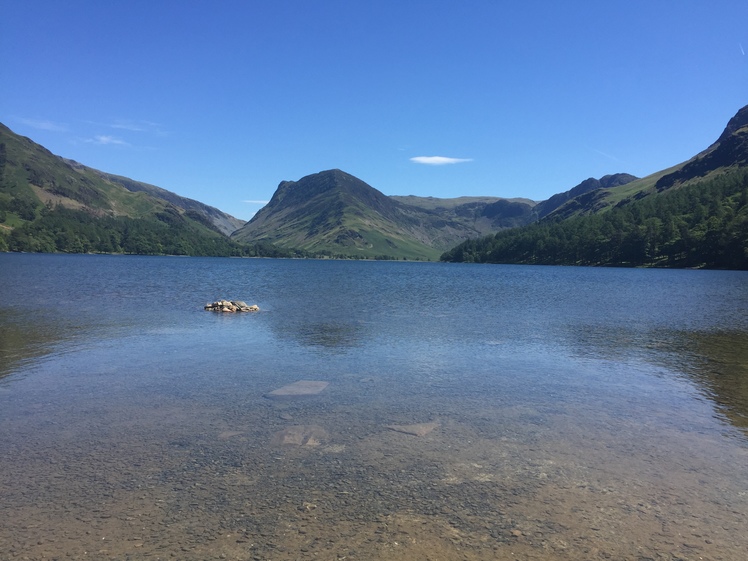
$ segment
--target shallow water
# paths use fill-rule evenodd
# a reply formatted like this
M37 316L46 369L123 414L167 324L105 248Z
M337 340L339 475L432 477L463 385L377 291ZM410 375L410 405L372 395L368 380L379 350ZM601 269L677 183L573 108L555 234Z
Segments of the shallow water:
M365 262L21 255L0 255L0 547L12 559L434 559L745 559L748 543L748 277L742 272L592 269ZM299 380L326 380L330 385L318 396L282 401L264 398L269 391ZM261 307L260 313L230 315L205 312L202 305L222 297L241 299ZM394 431L387 426L426 423L434 429L421 436ZM306 445L282 444L286 429L307 435Z

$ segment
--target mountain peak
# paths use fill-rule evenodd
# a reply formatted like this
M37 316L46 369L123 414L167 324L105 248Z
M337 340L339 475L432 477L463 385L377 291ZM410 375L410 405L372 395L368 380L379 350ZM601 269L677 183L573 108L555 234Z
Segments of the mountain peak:
M358 178L339 169L331 169L308 175L296 181L282 181L267 206L263 208L243 227L235 233L234 238L241 241L253 240L267 240L282 246L302 248L308 250L338 252L343 249L362 255L377 255L392 254L397 246L396 241L385 242L380 234L370 234L371 229L383 232L398 232L403 219L399 204ZM410 256L417 256L416 248L410 248ZM421 253L430 248L418 247ZM431 250L435 258L436 252Z
M593 178L588 178L570 190L555 195L545 201L539 202L535 209L540 219L553 212L570 201L576 198L599 189L608 189L627 184L639 178L628 173L617 173L603 176L599 179Z
M748 105L746 105L737 112L729 121L723 132L715 144L719 144L726 140L742 128L748 127Z
M676 171L660 178L656 184L657 191L661 191L695 179L704 177L719 170L731 167L738 167L748 165L748 106L743 106L729 121L719 139L706 150L695 157Z
M373 192L386 199L386 197L361 180L339 169L331 169L308 175L303 177L297 181L282 181L267 206L272 209L280 205L287 206L291 204L303 204L316 197L322 196L326 193L339 192L371 197Z

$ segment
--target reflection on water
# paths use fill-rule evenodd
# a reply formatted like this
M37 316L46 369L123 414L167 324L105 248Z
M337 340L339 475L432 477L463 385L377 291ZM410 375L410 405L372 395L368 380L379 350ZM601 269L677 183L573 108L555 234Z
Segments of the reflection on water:
M65 341L70 342L73 338L75 331L75 327L47 324L42 321L28 321L28 315L34 315L35 311L29 310L23 313L0 308L0 379L26 365L31 361L43 357L51 352Z
M748 547L748 439L746 435L748 316L745 274L693 271L630 271L529 267L467 267L430 264L0 255L1 370L7 373L0 391L0 544L9 559L352 559L569 560L588 559L743 560ZM278 401L263 397L272 390L299 379L330 382L320 395ZM230 316L203 312L202 305L222 296L260 304L261 313ZM21 311L44 304L49 312L32 316ZM399 432L390 427L413 425L430 429ZM288 445L278 434L303 435Z
M313 347L322 347L333 351L337 349L341 351L362 344L364 336L363 331L363 326L341 321L337 322L329 321L322 322L310 321L296 326L292 330L285 329L277 334L281 337L289 337L294 339L301 345Z
M691 332L680 334L681 338L677 341L681 346L677 356L681 359L679 366L683 373L690 377L709 400L713 401L735 426L739 427L748 433L748 333L741 331Z
M586 327L567 332L567 343L574 349L577 355L607 360L624 360L632 358L667 368L667 376L676 373L689 379L704 397L715 404L717 410L726 416L733 425L745 431L748 427L748 333L744 331L691 331L655 329L651 332L619 327L612 329Z

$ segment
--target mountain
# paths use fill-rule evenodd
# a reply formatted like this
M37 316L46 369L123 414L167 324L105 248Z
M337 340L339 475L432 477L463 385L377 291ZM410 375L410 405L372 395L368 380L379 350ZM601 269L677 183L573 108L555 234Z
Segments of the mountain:
M612 185L607 188L590 190L582 197L577 194L551 212L557 218L568 218L576 216L593 214L649 196L711 177L717 176L748 165L748 106L741 108L729 121L719 138L705 150L688 160L640 179L634 179L618 185Z
M159 187L120 176L109 174L83 166L72 160L63 160L75 168L83 168L97 175L106 182L123 187L133 193L143 192L159 200L164 201L186 212L198 213L204 216L207 221L212 224L215 229L228 236L243 225L245 221L236 218L216 208L195 200L183 197L165 189Z
M245 223L215 208L155 186L99 171L71 160L56 156L31 140L13 133L9 128L0 123L0 143L3 147L0 154L3 177L3 192L45 204L49 203L73 209L84 209L94 214L137 218L164 209L168 204L181 212L194 211L217 230L227 235Z
M748 166L748 106L741 109L728 123L720 137L706 150L684 164L681 168L658 179L655 185L658 192L699 179L703 179L727 171L728 169Z
M267 241L284 248L296 248L341 257L433 259L446 250L465 240L532 223L588 192L610 189L635 181L636 177L623 173L588 179L575 187L539 203L525 198L461 197L448 199L410 196L387 196L357 178L340 170L328 170L304 177L298 181L282 181L268 205L259 211L252 220L231 236L238 241Z
M588 191L568 200L536 223L464 242L442 255L444 261L586 265L693 267L748 269L748 105L732 118L716 142L689 160L641 179L626 182L622 185Z
M270 201L244 226L232 234L232 239L243 242L266 241L283 248L297 248L309 252L339 257L433 259L446 249L465 239L507 227L529 223L535 202L527 200L512 200L484 197L445 199L410 197L389 197L357 178L341 170L333 169L306 176L297 181L282 181Z
M526 224L534 220L534 209L537 202L523 198L472 197L465 196L454 198L417 197L411 196L389 196L394 200L406 205L416 207L439 216L444 220L461 222L467 226L482 233L494 232L506 228L510 228Z
M538 219L543 218L563 206L570 201L575 200L577 205L569 205L573 208L567 208L567 212L576 210L572 207L580 205L588 208L595 204L594 197L587 197L591 200L588 202L581 198L582 195L604 189L609 189L627 184L639 179L632 175L624 173L618 173L611 175L607 175L599 179L590 178L582 182L575 187L565 192L554 195L547 200L540 202L535 208ZM599 191L600 195L604 192Z
M280 251L265 244L248 247L229 240L228 235L244 223L215 208L155 186L99 171L53 154L43 147L0 124L0 250L40 252L89 252L206 255L293 255L295 252Z
M342 258L441 259L459 261L609 265L629 265L746 268L748 229L748 191L744 185L748 174L748 108L743 108L732 118L716 142L689 160L641 179L622 173L587 179L571 189L540 202L520 198L462 197L451 199L408 196L388 196L348 173L335 169L312 174L295 181L281 181L270 202L245 224L214 208L150 185L108 174L59 157L0 125L0 250L49 251L90 251L216 255L318 256Z

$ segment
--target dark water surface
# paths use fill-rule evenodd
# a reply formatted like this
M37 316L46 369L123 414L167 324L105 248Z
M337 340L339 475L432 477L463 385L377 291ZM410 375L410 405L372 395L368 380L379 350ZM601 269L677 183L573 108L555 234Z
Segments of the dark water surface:
M741 272L602 269L361 262L0 254L0 559L150 559L573 560L586 559L745 560L748 549L748 274ZM297 380L324 380L330 385L318 396L280 402L263 395ZM256 314L220 314L202 311L205 303L221 298L242 299L261 308Z

